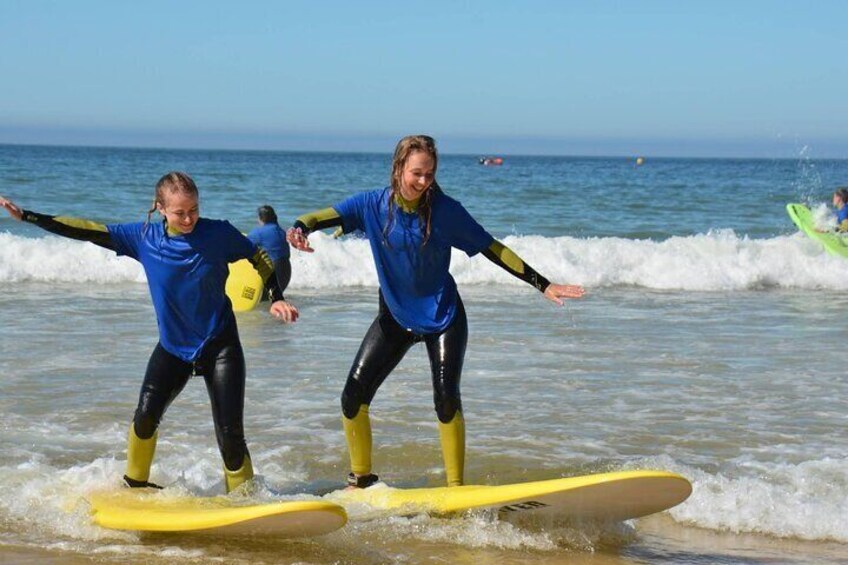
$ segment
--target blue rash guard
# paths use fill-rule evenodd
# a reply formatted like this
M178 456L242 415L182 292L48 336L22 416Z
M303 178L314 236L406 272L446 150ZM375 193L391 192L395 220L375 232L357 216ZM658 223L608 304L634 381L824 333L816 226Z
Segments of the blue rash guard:
M837 229L841 228L844 221L848 220L848 205L844 205L842 208L837 210Z
M381 290L389 311L401 326L419 334L440 332L450 325L456 315L458 298L456 284L449 272L452 246L472 256L486 249L493 242L493 237L475 221L460 203L435 188L432 196L431 235L426 245L422 246L423 236L418 213L405 213L393 202L392 225L386 239L383 232L388 219L388 208L391 191L387 188L351 196L333 207L341 218L345 234L360 229L368 237L375 262Z
M280 259L288 259L290 256L290 248L286 238L286 234L278 224L274 223L268 223L251 230L247 237L256 245L266 250L271 259L276 263Z
M106 227L118 253L139 260L146 274L158 325L161 345L168 352L187 362L194 361L200 354L205 344L220 334L234 319L231 302L225 293L225 285L228 274L228 263L253 256L257 250L254 244L227 221L200 218L191 233L174 236L167 235L164 223L149 223L111 224Z

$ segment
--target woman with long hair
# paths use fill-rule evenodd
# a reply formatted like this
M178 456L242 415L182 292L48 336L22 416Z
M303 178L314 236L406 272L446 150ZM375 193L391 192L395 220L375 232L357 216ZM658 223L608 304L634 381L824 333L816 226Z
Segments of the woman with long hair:
M483 229L458 201L445 194L435 181L438 158L435 142L430 136L416 135L402 138L395 149L389 187L356 194L331 207L301 216L287 233L289 242L298 250L312 252L307 236L315 230L341 225L345 233L361 230L369 240L379 279L379 313L366 334L350 370L342 395L343 423L351 461L350 486L364 488L379 480L371 471L371 452L372 442L369 407L380 385L415 343L424 342L430 360L434 398L448 486L462 485L464 479L465 427L460 394L460 380L468 333L465 311L449 268L452 248L457 248L472 256L479 253L540 291L548 299L561 305L564 299L583 297L584 291L580 286L551 283Z

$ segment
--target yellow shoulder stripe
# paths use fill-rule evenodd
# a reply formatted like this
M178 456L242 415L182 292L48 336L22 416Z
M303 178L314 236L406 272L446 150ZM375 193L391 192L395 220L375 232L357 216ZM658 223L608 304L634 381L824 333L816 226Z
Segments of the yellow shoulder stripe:
M70 227L79 229L102 232L108 232L106 226L102 224L88 220L59 216L52 218L57 222L61 223Z
M296 219L301 222L311 231L315 229L315 227L321 223L340 218L339 214L331 207L305 214Z

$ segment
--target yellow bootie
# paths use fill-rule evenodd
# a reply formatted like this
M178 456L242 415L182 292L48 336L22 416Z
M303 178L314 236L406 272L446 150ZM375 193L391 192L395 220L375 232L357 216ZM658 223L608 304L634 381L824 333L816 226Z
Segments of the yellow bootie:
M439 422L439 431L443 457L446 473L447 486L462 486L464 477L465 443L465 426L464 419L461 412L457 412L454 417L450 422L446 423Z
M247 454L240 469L233 471L226 468L224 464L225 481L227 494L231 492L250 479L254 476L254 472L250 458Z
M132 487L140 487L157 486L148 482L149 478L150 470L155 451L158 435L158 429L151 438L145 439L139 438L134 429L134 423L131 423L128 435L127 460L126 472L124 479L127 484Z
M343 415L343 425L347 442L351 464L351 470L357 475L368 475L371 471L372 435L369 414L369 405L362 404L355 418L349 419Z

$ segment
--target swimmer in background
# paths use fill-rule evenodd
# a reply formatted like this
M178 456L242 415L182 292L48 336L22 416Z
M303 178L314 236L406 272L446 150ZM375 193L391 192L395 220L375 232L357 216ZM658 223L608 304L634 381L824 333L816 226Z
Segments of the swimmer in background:
M280 293L284 293L291 279L290 247L286 239L286 234L278 224L278 218L273 207L264 204L257 209L258 221L260 226L251 230L247 236L250 241L267 252L273 262Z
M832 202L837 211L837 220L836 231L842 233L848 233L848 187L840 187L835 190L832 198Z

